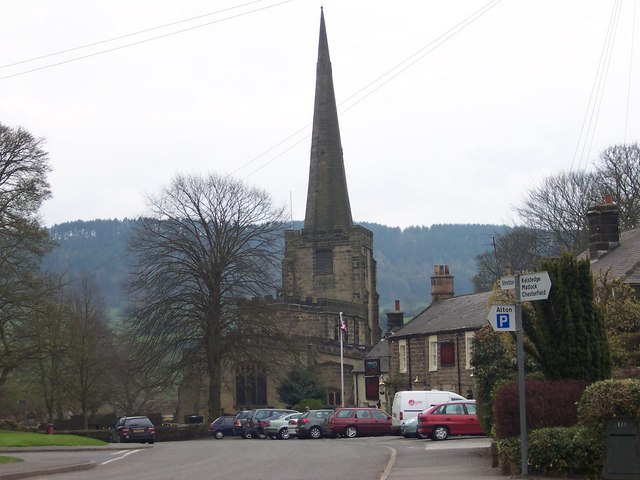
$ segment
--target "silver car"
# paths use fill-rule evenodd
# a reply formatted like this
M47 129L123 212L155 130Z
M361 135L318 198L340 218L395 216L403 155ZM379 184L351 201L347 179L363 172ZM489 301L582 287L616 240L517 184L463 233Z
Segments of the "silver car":
M298 412L294 413L289 413L281 415L278 417L267 419L263 428L264 434L273 439L288 439L293 435L295 435L295 428L297 423L297 419L301 417L303 413Z

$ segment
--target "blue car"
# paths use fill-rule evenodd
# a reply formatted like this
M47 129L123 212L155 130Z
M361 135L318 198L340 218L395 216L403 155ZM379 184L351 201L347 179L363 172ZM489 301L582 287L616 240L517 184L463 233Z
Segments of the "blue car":
M210 424L208 430L210 435L217 439L221 439L228 435L234 435L234 429L235 415L224 415L219 417Z

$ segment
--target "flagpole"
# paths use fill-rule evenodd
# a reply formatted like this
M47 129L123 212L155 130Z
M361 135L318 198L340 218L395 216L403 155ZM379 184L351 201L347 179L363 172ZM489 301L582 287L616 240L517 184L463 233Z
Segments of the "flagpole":
M339 326L340 338L340 352L341 374L341 406L344 407L344 367L343 344L343 325L344 325L342 316L342 312L340 312L340 322Z

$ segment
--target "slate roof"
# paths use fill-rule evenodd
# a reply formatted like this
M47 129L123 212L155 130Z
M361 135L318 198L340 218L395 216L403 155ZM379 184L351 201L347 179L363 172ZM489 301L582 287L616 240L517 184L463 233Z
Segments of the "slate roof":
M612 277L621 280L625 283L631 284L640 285L640 228L621 232L619 245L596 260L592 262L591 269L594 276L601 272L609 272Z
M399 338L422 335L438 334L448 332L479 329L488 323L487 316L489 309L489 299L491 292L457 296L433 303L401 328L394 332L390 339L394 340Z

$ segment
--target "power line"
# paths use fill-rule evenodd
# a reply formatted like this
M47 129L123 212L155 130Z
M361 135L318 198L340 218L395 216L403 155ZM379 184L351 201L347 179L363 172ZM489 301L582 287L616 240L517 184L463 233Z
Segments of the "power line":
M631 41L628 84L627 95L627 100L625 120L625 127L624 132L623 143L626 144L628 124L631 89L632 73L635 35L636 10L637 4L634 0L633 5L632 26Z
M284 0L277 3L233 15L201 24L138 41L92 53L63 61L58 62L0 77L0 80L3 80L70 63L100 55L150 42L207 26L276 7L293 1L295 0ZM259 2L264 0L259 0L216 12L206 14L190 19L184 20L126 35L66 50L49 54L34 58L2 66L2 68L20 64L85 48L92 46L109 42L154 30L204 17Z

